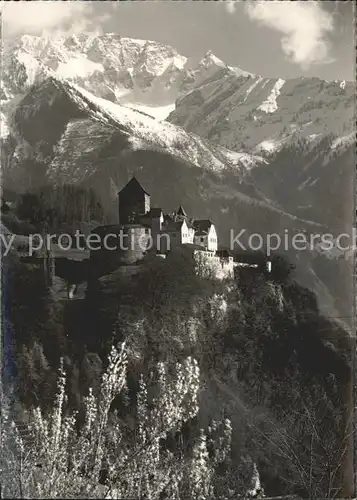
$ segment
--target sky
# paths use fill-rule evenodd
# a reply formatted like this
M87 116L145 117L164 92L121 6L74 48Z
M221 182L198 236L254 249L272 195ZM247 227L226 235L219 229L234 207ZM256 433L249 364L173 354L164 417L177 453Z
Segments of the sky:
M118 2L36 0L29 2L2 2L2 16L3 36L10 37L25 34L56 36L56 34L90 32L99 34L113 32L125 37L153 40L174 46L180 54L198 61L209 50L226 63L263 76L289 78L304 76L315 76L328 80L355 80L355 47L353 25L353 1L267 1L233 1L229 0L209 1L196 0L182 1L167 0L155 1L122 1Z

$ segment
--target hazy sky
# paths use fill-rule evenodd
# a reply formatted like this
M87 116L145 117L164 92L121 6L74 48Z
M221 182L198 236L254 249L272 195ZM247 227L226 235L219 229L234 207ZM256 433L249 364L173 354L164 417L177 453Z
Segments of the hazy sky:
M210 49L227 64L239 66L248 71L266 76L280 76L284 78L299 76L318 76L325 79L355 79L355 46L353 28L353 2L319 1L245 1L175 1L171 0L110 2L90 1L50 1L14 2L3 3L3 32L5 36L24 34L36 34L77 33L85 31L101 33L112 32L128 37L156 40L173 46L183 55L199 59Z

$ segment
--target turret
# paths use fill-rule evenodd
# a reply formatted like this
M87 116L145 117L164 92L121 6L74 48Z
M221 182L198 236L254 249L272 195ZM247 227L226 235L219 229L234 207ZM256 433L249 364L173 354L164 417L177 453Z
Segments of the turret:
M150 211L150 195L141 185L134 175L131 180L126 185L118 194L119 202L119 224L131 224L137 222L138 217L144 215Z
M177 211L177 213L176 211L177 216L184 218L187 218L187 215L183 207L182 206L181 204L180 206Z

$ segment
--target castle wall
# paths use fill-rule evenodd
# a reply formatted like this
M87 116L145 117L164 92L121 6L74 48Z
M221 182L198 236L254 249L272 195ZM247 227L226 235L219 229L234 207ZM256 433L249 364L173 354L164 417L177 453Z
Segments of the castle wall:
M156 217L151 219L151 235L154 241L155 247L156 249L160 250L157 247L157 236L160 234L162 226L162 221L160 217Z
M151 239L151 233L150 229L140 225L130 224L122 225L105 226L97 228L92 232L99 235L102 243L101 247L97 250L92 250L90 254L90 264L91 274L95 276L99 276L113 271L119 267L131 265L140 260L144 257ZM109 233L117 236L115 237L108 237ZM104 244L106 234L107 236L107 245Z
M234 279L234 262L232 257L226 258L222 258L216 255L212 252L203 250L195 250L193 255L195 262L195 266L197 274L204 278L227 279Z
M124 244L127 249L119 250L123 263L132 264L137 261L142 259L145 255L148 249L151 239L151 232L150 228L146 228L142 226L131 226L127 225L123 228L124 238Z
M149 212L151 207L150 200L150 196L146 194L144 196L144 213L148 213Z
M208 250L215 252L218 250L218 243L217 234L215 229L212 225L209 232L207 235L200 235L194 236L194 242L195 244L207 249Z
M121 193L119 197L119 220L120 224L127 224L133 222L132 218L134 214L135 215L141 215L145 214L150 211L150 196L144 193L139 193L135 194L131 193Z

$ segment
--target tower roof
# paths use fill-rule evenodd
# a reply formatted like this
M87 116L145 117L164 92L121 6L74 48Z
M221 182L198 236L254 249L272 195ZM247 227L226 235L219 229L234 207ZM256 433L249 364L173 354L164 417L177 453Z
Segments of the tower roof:
M130 180L122 189L118 194L120 195L123 192L143 192L147 195L150 196L149 194L142 186L136 178L134 175Z
M177 215L185 217L187 217L187 215L183 207L181 206L183 205L180 205L176 213L177 213Z

